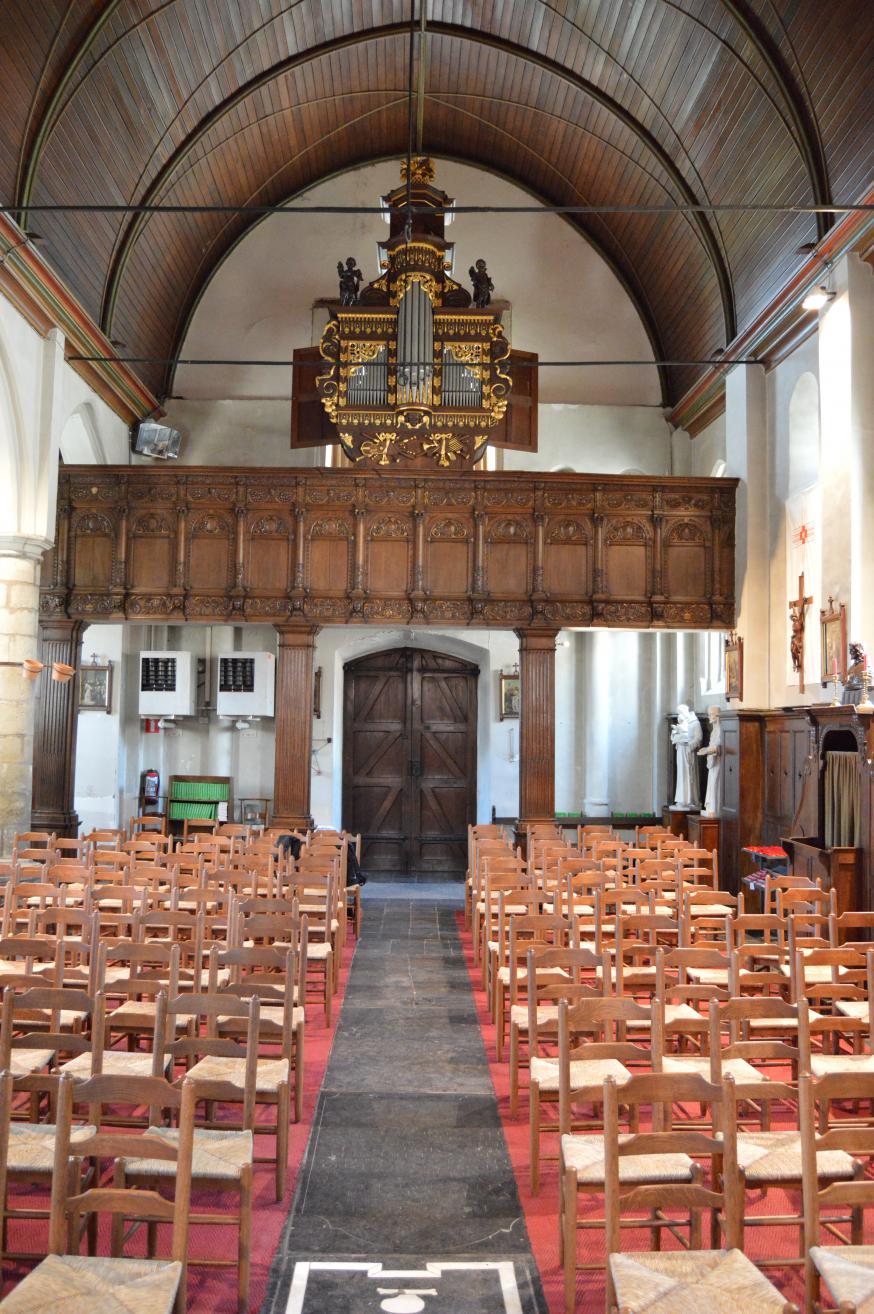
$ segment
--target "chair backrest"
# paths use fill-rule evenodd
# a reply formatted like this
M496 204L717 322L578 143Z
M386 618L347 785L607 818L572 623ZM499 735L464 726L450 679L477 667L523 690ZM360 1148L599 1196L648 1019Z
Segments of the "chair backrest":
M131 839L146 832L159 836L169 844L169 838L166 834L166 817L158 814L141 814L130 818L129 825L129 834Z
M621 1218L624 1211L649 1213L657 1228L678 1226L666 1213L673 1208L689 1214L689 1250L700 1251L706 1229L701 1226L705 1212L720 1211L725 1219L727 1246L734 1249L739 1244L739 1221L736 1135L734 1126L722 1126L723 1088L693 1073L656 1073L633 1076L619 1087L613 1077L608 1077L603 1086L604 1120L604 1197L607 1264L607 1309L615 1308L615 1295L610 1269L610 1256L622 1253ZM690 1162L686 1180L633 1185L624 1189L620 1178L623 1158L668 1154L687 1157ZM710 1109L710 1131L676 1128L671 1111L676 1104L700 1103ZM652 1108L652 1130L637 1131L640 1108ZM629 1135L620 1131L620 1106L634 1113ZM722 1191L718 1178L703 1179L712 1162L721 1162Z
M869 1119L862 1123L846 1119L832 1123L831 1114L836 1102L864 1102L870 1108L874 1103L874 1073L856 1071L831 1074L816 1078L802 1071L798 1084L798 1110L802 1157L802 1183L804 1248L806 1255L808 1309L819 1308L814 1302L818 1294L818 1282L810 1251L820 1244L820 1222L822 1212L833 1218L836 1210L845 1214L848 1206L854 1217L854 1232L864 1226L863 1210L874 1205L874 1180L861 1174L842 1181L831 1181L821 1187L822 1176L818 1168L818 1156L830 1151L841 1151L855 1157L870 1159L874 1154L874 1128ZM855 1309L856 1305L848 1303L840 1308Z
M50 987L40 984L31 984L19 992L11 986L4 988L0 1026L0 1070L12 1069L12 1050L54 1051L55 1062L64 1054L75 1056L86 1053L96 1055L98 1070L102 1061L104 1034L105 1002L102 993L93 996L83 991ZM89 1032L72 1030L62 1027L61 1014L70 1011L77 1012L90 1020ZM36 1089L40 1087L24 1077L16 1081L16 1086L23 1089ZM41 1027L39 1031L27 1030L36 1023Z
M71 1238L73 1254L79 1251L81 1215L106 1213L172 1224L171 1257L184 1270L187 1258L196 1084L186 1077L179 1091L165 1080L98 1076L78 1084L66 1073L59 1080L48 1253L62 1256ZM178 1109L179 1131L177 1143L154 1136L100 1130L71 1144L74 1104L93 1107L119 1103L144 1104ZM88 1158L120 1160L131 1156L175 1163L174 1198L169 1202L155 1191L131 1187L89 1186L78 1192L72 1186L80 1183L81 1177L68 1171L71 1152L80 1160Z
M305 997L306 977L306 955L269 947L238 947L222 950L213 945L210 954L209 989L214 994L231 994L244 1001L256 996L260 1004L282 1007L283 1013L280 1031L283 1053L290 1054L294 1022L295 988L302 1004ZM219 975L224 968L230 972L230 979L226 985L219 985ZM262 1033L272 1029L267 1020L262 1018L261 1027Z
M574 1001L559 999L556 1027L559 1056L559 1127L563 1133L571 1130L571 1102L582 1099L589 1103L597 1102L602 1076L593 1076L591 1084L581 1085L573 1065L579 1059L589 1062L613 1058L624 1064L639 1064L659 1070L663 1046L660 1008L639 1005L632 999L611 994ZM625 1040L628 1022L640 1024L646 1033L639 1043ZM539 1028L541 1037L547 1036L552 1029L549 1023Z

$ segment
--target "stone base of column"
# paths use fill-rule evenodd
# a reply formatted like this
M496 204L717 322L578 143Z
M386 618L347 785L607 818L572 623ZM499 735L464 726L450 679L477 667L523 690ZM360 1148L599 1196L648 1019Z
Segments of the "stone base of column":
M282 828L289 831L303 832L314 828L314 822L312 816L284 814L274 814L271 819L271 829Z
M590 798L585 798L583 802L584 814L587 816L593 816L609 818L611 814L609 800L605 800Z
M79 833L80 818L76 812L62 811L50 809L33 809L31 816L31 829L38 831L44 831L53 833L60 838L77 838Z

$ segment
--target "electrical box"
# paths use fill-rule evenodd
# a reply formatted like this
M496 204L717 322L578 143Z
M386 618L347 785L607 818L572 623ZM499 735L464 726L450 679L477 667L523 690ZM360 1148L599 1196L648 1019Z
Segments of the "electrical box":
M239 653L219 655L216 706L217 714L227 717L250 716L273 717L276 661L275 654L269 652Z
M195 657L193 653L182 651L142 651L139 658L139 713L140 717L189 716L195 713Z

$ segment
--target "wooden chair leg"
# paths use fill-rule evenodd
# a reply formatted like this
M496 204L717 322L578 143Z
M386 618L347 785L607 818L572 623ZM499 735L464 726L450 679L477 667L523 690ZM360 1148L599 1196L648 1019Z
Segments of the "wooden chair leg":
M294 1122L300 1122L302 1116L304 1087L304 1023L299 1023L296 1029L295 1038L294 1077L295 1084L294 1101Z
M240 1207L238 1257L238 1306L239 1314L246 1314L248 1306L251 1259L252 1205L252 1167L248 1166L243 1169L240 1180Z
M124 1220L121 1214L112 1214L110 1233L110 1254L112 1258L121 1258L123 1253L123 1242ZM113 1186L117 1189L124 1189L126 1184L124 1166L123 1162L116 1162L113 1175ZM96 1250L92 1249L89 1236L88 1254L96 1254ZM96 1216L92 1214L89 1218L89 1223ZM78 1247L74 1253L78 1253Z
M504 990L503 983L496 977L494 988L494 1017L496 1053L497 1060L502 1062L504 1042Z
M539 1087L534 1084L529 1084L529 1127L531 1188L532 1194L536 1195L539 1191L540 1179L539 1149L540 1141L540 1112Z
M276 1168L276 1201L281 1201L284 1197L287 1175L287 1169L290 1111L290 1093L288 1085L282 1085L279 1090L277 1103Z
M576 1252L577 1190L576 1171L567 1168L563 1174L562 1187L562 1237L561 1242L563 1261L565 1314L573 1314L576 1298Z
M513 1118L517 1115L518 1105L519 1079L519 1035L518 1028L511 1021L509 1047L510 1079L510 1113Z

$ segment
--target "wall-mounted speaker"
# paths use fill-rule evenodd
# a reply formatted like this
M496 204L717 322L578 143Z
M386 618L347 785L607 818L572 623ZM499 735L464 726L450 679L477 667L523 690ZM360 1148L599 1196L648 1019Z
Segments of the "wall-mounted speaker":
M134 453L158 459L174 459L178 458L182 440L182 434L177 430L150 420L143 420L134 424L131 429L131 449Z

